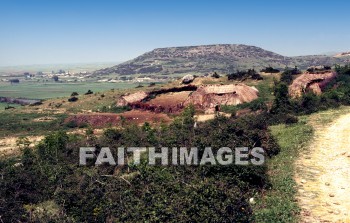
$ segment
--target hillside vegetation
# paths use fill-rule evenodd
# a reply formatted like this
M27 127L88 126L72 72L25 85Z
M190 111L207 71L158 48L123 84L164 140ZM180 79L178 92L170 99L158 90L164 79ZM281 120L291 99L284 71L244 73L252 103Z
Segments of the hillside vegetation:
M92 126L80 126L65 122L65 115L56 114L49 123L33 122L45 114L33 115L35 108L30 113L17 116L13 114L2 117L0 121L6 128L0 133L5 136L23 131L36 133L45 132L50 133L37 145L31 148L29 140L23 137L16 142L21 151L20 155L0 160L1 186L0 215L4 222L136 222L204 222L210 220L214 222L298 222L299 208L295 200L294 159L312 135L312 128L306 125L304 116L318 111L350 104L350 83L349 66L336 66L337 76L319 96L307 91L301 98L291 99L288 93L288 86L300 73L298 69L285 69L280 78L269 76L262 76L256 80L254 71L232 73L233 80L228 80L231 75L214 79L218 82L232 83L237 77L241 82L241 77L261 90L260 98L249 103L227 108L232 113L231 117L222 116L218 113L212 121L196 123L194 106L189 106L179 115L173 115L171 121L154 125L147 122L137 125L121 116L119 124L95 132ZM148 165L148 155L142 156L141 165L136 165L132 162L124 166L94 165L94 160L90 160L87 166L79 166L79 147L93 146L99 151L104 147L116 148L122 146L188 147L198 147L201 156L204 152L205 147L211 146L216 153L220 147L249 147L250 151L254 147L264 148L267 161L264 165L256 166L252 165L242 166L233 164L225 165L174 166ZM89 106L106 103L104 110L111 112L120 112L116 108L108 106L107 102L112 103L122 92L109 92L79 96L77 102L66 102L58 108L54 102L49 100L42 105L73 112L82 111L73 107L89 102ZM245 115L237 115L239 109L251 110ZM84 131L67 131L80 128Z
M286 67L292 67L297 66L305 70L308 66L324 64L326 65L343 64L349 59L346 57L334 57L321 55L309 56L287 57L258 47L238 44L220 44L216 45L212 45L192 46L180 47L158 48L144 54L134 59L112 67L98 70L93 73L96 75L116 73L122 75L145 74L162 74L167 75L171 74L194 73L209 73L213 72L228 73L238 70L243 70L253 68L259 70L268 67L272 67L284 69Z

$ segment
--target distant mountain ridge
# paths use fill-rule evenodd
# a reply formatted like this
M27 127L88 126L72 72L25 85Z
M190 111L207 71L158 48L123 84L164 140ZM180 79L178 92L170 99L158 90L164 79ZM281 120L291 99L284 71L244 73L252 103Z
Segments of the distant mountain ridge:
M189 73L207 73L214 72L227 73L239 69L239 70L251 68L260 69L269 66L276 68L283 68L287 66L292 67L297 66L304 69L310 66L319 65L325 65L342 64L348 61L350 57L335 57L323 55L288 57L254 46L238 44L219 44L215 45L206 45L178 47L158 48L139 56L134 59L112 67L98 70L93 74L107 74L114 73L122 75L143 74L166 74Z

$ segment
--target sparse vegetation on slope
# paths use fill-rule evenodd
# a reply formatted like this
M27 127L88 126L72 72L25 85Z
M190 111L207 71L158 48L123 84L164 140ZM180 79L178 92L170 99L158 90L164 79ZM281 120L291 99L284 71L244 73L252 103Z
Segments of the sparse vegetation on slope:
M322 95L306 94L298 99L291 99L288 93L288 84L295 75L288 71L283 74L291 78L283 78L279 81L269 74L262 81L252 80L246 81L260 89L260 98L249 103L229 108L233 114L239 109L248 109L252 112L240 117L225 118L219 115L213 120L202 123L195 123L193 107L188 108L170 124L161 123L153 126L142 119L142 123L122 115L112 114L73 114L63 123L64 115L57 115L56 119L38 124L32 124L44 113L34 117L17 116L20 125L12 129L13 124L4 118L6 128L3 134L23 133L34 128L35 135L48 131L84 127L85 133L75 134L60 132L51 133L32 151L25 141L19 143L22 151L22 156L0 161L0 166L3 179L0 183L2 200L0 205L3 221L69 221L85 222L124 221L138 222L146 219L150 222L189 221L204 221L210 218L214 221L259 222L284 222L297 221L298 207L295 201L295 183L293 179L293 162L299 151L312 133L310 127L305 124L305 118L297 116L348 103L350 78L344 67L336 67L340 71L337 78L333 80ZM189 147L198 146L201 156L206 146L212 146L214 151L223 146L227 147L246 146L250 148L256 146L264 148L269 159L267 166L239 166L235 165L221 166L152 166L146 165L147 156L143 156L141 164L118 167L103 165L96 168L91 161L87 167L77 166L79 146L94 146L98 151L105 146L114 147L123 146ZM86 106L91 106L101 112L120 112L131 108L115 106L117 99L123 93L112 90L107 92L76 96L80 99L73 103L65 102L61 99L44 101L44 104L31 109L43 112L45 106L54 107L59 103L71 112L81 112ZM95 134L93 129L87 125L97 126L99 120L118 127L105 130L102 136ZM223 77L214 79L219 83L232 82ZM128 93L140 91L140 89L132 89ZM39 213L39 207L48 206ZM157 98L150 97L150 101L154 102ZM158 92L154 89L146 88L151 91ZM271 124L279 124L269 128Z
M259 70L268 67L272 67L280 69L297 66L304 69L310 66L322 64L328 65L339 64L345 64L348 58L325 56L310 56L288 57L284 56L262 49L258 47L238 44L219 44L217 45L208 45L181 47L159 48L146 53L134 59L112 67L98 70L94 72L94 75L109 74L129 75L140 74L160 74L165 75L174 74L197 73L201 74L205 73L209 74L215 71L221 73L229 73L235 70L244 70L253 67Z

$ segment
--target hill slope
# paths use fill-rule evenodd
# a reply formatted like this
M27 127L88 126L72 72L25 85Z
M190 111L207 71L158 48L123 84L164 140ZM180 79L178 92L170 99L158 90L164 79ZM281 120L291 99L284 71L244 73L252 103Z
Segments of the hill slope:
M320 56L322 55L312 56L286 57L258 47L238 44L221 44L217 45L209 45L181 47L159 48L146 53L134 59L112 67L95 71L95 74L107 74L114 73L122 75L143 74L165 74L188 73L206 73L215 71L227 73L237 69L246 69L251 68L260 69L268 66L272 66L278 68L283 68L287 66L297 66L304 68L313 65L318 65L323 64L332 65L335 63L343 63L349 58L339 58L328 56Z

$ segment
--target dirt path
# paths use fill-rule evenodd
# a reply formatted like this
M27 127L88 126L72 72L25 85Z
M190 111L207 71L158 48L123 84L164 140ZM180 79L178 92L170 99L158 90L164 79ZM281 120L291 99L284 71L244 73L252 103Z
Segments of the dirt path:
M341 116L329 124L324 124L321 120L316 121L316 117L311 117L310 123L315 127L315 134L314 139L310 147L306 152L302 152L300 157L296 164L296 179L298 186L298 199L301 209L301 222L350 222L350 113Z

